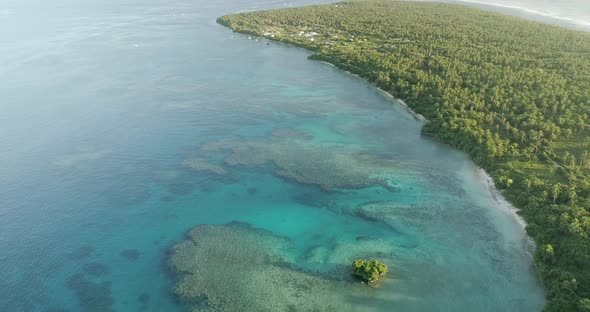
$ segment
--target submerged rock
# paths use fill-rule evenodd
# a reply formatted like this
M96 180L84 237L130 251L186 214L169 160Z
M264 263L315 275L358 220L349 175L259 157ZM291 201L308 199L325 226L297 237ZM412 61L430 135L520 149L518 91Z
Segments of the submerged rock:
M175 200L174 196L169 195L165 195L165 196L160 197L160 201L163 202L171 202Z
M72 260L82 260L87 258L90 257L95 250L95 247L92 245L84 245L73 252L67 255L68 258Z
M143 305L147 305L149 303L150 299L150 295L148 293L144 292L138 296L138 301Z
M168 185L168 191L173 194L178 195L187 195L193 192L193 191L195 187L193 184L187 183L173 183Z
M138 260L141 254L141 252L140 251L133 249L126 249L122 251L121 251L120 255L128 260L133 261Z
M94 276L100 276L108 274L111 272L110 268L106 265L102 263L94 262L90 262L92 263L88 263L83 266L83 271L89 275Z

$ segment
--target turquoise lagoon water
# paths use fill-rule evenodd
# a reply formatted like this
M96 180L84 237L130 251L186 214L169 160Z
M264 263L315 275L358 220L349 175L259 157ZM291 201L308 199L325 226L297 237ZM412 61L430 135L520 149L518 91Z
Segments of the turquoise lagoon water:
M386 241L391 251L380 256L392 266L388 280L373 292L374 300L360 298L374 311L540 311L545 299L530 257L530 244L514 215L498 198L476 167L463 154L420 136L421 124L396 103L367 84L328 65L307 60L308 52L235 34L215 23L216 17L230 12L308 4L304 1L85 1L54 1L7 1L0 11L0 169L0 311L184 311L188 309L169 292L175 282L166 265L169 248L184 237L185 232L198 224L224 224L236 220L290 239L295 247L290 255L294 266L319 274L342 274L334 268L333 261L349 261L345 256L332 255L337 250L354 250L367 237ZM281 178L272 162L255 166L223 164L227 151L212 156L206 160L227 170L223 176L182 166L184 160L199 155L203 145L230 139L240 143L290 141L270 134L285 127L305 133L305 143L295 143L287 161L307 163L310 149L332 160L331 145L393 163L387 177L390 188L374 185L357 188L320 189L317 185ZM365 202L393 203L390 219L361 218L354 210ZM322 250L324 257L308 259L313 250ZM331 169L318 162L318 170Z

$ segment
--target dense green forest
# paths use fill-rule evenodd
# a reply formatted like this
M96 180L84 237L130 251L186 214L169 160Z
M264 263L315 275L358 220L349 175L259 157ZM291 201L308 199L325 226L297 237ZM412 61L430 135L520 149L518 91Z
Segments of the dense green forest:
M470 154L474 161L490 173L507 198L517 206L527 223L527 232L536 242L535 260L549 297L545 311L590 311L590 73L590 34L524 20L465 6L437 3L378 1L349 1L335 4L246 13L221 17L218 22L234 30L306 48L314 52L312 59L327 61L343 69L359 75L396 97L404 99L413 110L427 118L423 132Z

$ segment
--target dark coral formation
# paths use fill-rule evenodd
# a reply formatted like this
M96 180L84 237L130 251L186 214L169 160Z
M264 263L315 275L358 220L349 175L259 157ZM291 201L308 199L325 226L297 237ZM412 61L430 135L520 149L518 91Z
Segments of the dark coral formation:
M187 183L173 183L168 185L168 191L173 194L178 195L187 195L193 192L193 191L195 187L193 184Z
M73 252L67 255L69 259L74 260L82 260L87 258L95 251L95 247L91 245L84 245Z
M122 206L138 205L143 203L147 201L151 196L151 191L148 186L136 184L137 185L128 185L117 187L111 187L103 192L103 194L107 199L111 203L116 206Z
M138 310L139 311L148 311L149 309L150 296L148 293L144 292L138 296L138 301L140 302L140 306Z
M87 274L93 276L100 276L105 275L110 273L110 269L107 265L100 263L94 262L90 262L92 263L88 263L83 266L83 271Z
M163 195L160 199L161 202L173 202L175 200L174 196L166 195L164 197Z
M48 308L42 311L45 312L71 312L68 309L56 307L52 307Z
M79 311L88 312L112 312L113 310L114 299L112 298L111 283L107 281L96 283L86 278L83 273L78 273L71 276L67 281L67 287L74 291L78 300L80 307Z
M121 251L120 255L128 260L133 261L138 260L141 254L141 252L137 250L133 249L126 249L122 251Z

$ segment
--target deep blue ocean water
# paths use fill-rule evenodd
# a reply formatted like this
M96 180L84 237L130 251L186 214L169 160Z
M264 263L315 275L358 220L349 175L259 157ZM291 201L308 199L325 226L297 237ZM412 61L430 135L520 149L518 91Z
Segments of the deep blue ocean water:
M326 64L307 60L308 51L237 35L215 23L216 17L232 12L306 4L318 1L160 1L7 1L0 10L0 311L183 311L187 309L170 294L174 280L166 266L169 248L184 237L186 231L199 224L222 224L236 220L290 239L295 247L290 256L296 265L319 274L331 270L333 262L348 261L342 250L355 250L365 236L384 240L392 251L382 257L393 264L389 279L372 293L378 300L363 298L373 311L539 311L544 303L544 294L532 265L530 246L519 221L464 154L420 136L421 124L397 103L369 85ZM198 154L204 145L227 140L247 144L281 141L270 133L285 128L305 133L308 140L295 146L288 159L306 164L312 150L332 159L331 145L396 163L386 176L395 190L376 185L361 188L328 190L280 176L272 164L253 166L229 166L220 154L207 160L227 171L223 176L189 168L182 163ZM395 211L388 225L356 216L353 210L361 204L376 201L394 203L405 210ZM310 260L305 256L318 249L325 253L323 260ZM332 168L318 161L318 170Z

